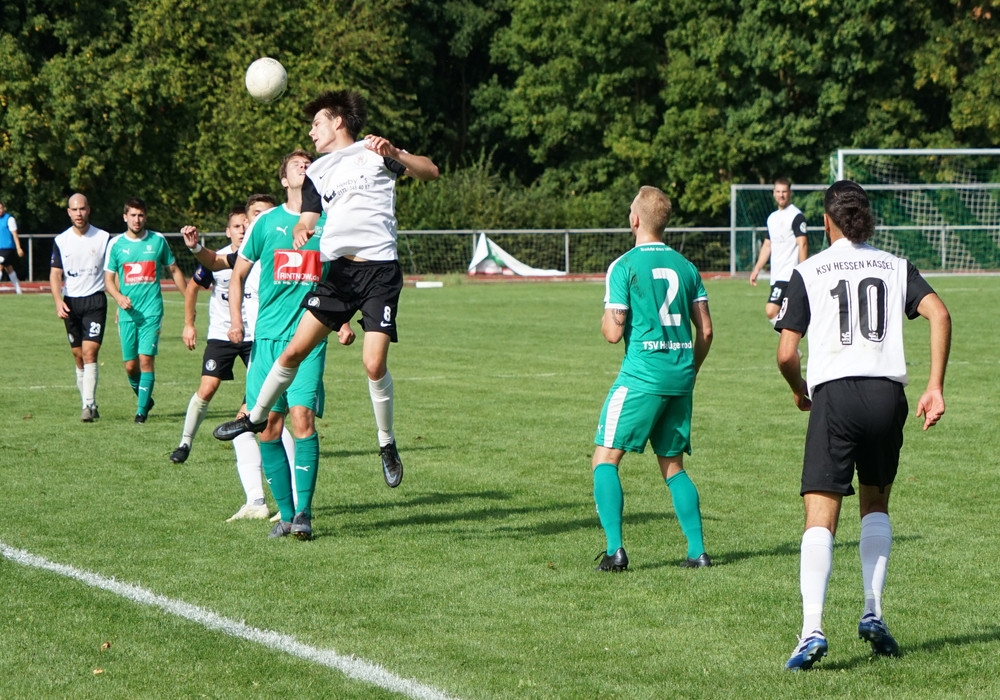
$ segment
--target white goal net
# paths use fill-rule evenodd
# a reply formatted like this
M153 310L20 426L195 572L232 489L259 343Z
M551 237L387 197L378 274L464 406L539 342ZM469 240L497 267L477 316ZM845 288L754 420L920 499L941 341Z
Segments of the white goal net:
M830 169L833 179L851 179L865 187L875 211L877 228L872 244L909 260L923 271L971 272L1000 270L1000 149L842 149L831 157ZM766 217L775 207L771 194L772 185L736 185L732 187L731 218L733 249L733 273L751 269L764 234ZM810 250L818 250L825 246L822 230L822 191L827 185L792 185L793 201L806 215L810 233Z

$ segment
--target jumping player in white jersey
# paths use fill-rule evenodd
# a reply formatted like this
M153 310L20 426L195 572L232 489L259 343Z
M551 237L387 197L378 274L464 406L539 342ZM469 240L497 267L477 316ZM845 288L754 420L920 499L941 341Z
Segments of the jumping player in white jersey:
M319 243L322 261L332 261L326 279L302 301L305 309L294 336L270 370L250 415L219 426L214 433L218 439L231 439L242 432L263 430L271 407L293 381L300 364L333 331L338 330L360 310L364 332L363 356L376 422L384 480L390 488L401 484L403 470L393 431L393 384L387 365L389 343L397 341L396 314L403 276L398 262L394 206L396 178L403 173L425 181L438 178L438 168L429 158L410 154L377 135L357 140L368 116L364 99L354 91L324 92L304 108L312 123L310 134L318 152L327 154L310 165L302 192L302 213L295 227L295 247L300 250L313 235L322 213L327 217Z
M930 321L930 369L926 389L918 400L916 415L924 417L924 431L937 423L944 413L943 384L950 347L951 321L947 308L910 262L866 245L875 228L868 196L860 185L843 179L826 190L824 224L830 247L794 268L775 326L781 333L777 356L779 369L790 386L796 407L809 413L801 487L806 519L801 545L800 582L803 616L800 640L785 666L791 670L809 669L827 653L828 645L822 629L822 617L833 560L833 543L843 497L855 494L852 480L857 471L861 525L859 547L865 607L857 631L877 655L896 656L899 648L883 620L882 597L892 540L888 506L891 488L896 476L908 407L903 388L908 381L903 342L903 321L921 316ZM808 359L806 378L802 378L797 345L808 330Z
M77 192L68 198L67 211L73 225L55 238L50 261L50 285L57 316L63 320L76 367L77 384L82 400L81 422L92 422L100 417L96 401L96 392L98 381L98 356L105 330L107 314L107 303L103 265L110 234L89 224L90 209L88 199Z
M765 306L765 312L772 326L780 308L785 289L794 266L808 257L807 223L803 214L795 205L791 204L791 185L787 178L779 178L774 183L773 196L778 208L767 219L768 234L761 247L759 255L750 277L751 285L756 286L758 276L770 259L770 288L768 300Z

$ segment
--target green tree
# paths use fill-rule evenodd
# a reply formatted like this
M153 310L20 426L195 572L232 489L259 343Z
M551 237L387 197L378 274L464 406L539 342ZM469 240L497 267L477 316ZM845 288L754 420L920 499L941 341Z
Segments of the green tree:
M126 196L142 196L150 205L150 226L168 231L188 222L221 227L226 209L254 191L280 192L276 169L281 155L296 147L311 147L300 107L321 89L356 88L370 98L370 129L404 141L419 133L420 119L415 95L406 91L404 3L390 0L379 3L310 0L292 6L275 0L257 0L243 5L214 0L152 0L144 4L110 0L106 3L35 2L24 5L20 12L4 9L0 42L0 167L5 174L2 191L15 203L27 230L57 230L65 226L64 197L76 189L89 194L97 222L113 231L121 228L118 211ZM287 94L273 105L256 105L242 88L245 66L263 54L282 60L290 76Z

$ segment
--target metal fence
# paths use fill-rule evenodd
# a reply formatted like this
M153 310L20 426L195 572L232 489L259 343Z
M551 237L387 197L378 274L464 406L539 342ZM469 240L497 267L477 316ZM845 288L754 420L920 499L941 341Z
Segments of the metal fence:
M467 271L479 238L483 234L521 262L532 267L559 270L570 275L603 274L611 262L633 246L629 228L603 229L533 229L400 231L398 241L399 258L405 274L418 276L463 273ZM1000 226L966 225L926 225L922 226L878 226L871 244L908 259L924 271L970 272L1000 269ZM745 274L752 270L766 233L765 226L733 226L725 227L666 228L664 241L682 253L704 273ZM20 277L29 281L48 280L52 242L56 234L19 234L27 256L15 264ZM190 275L197 263L187 250L179 233L163 233L185 275ZM810 253L821 250L826 245L822 227L809 226ZM222 232L203 234L204 245L221 249L228 242Z

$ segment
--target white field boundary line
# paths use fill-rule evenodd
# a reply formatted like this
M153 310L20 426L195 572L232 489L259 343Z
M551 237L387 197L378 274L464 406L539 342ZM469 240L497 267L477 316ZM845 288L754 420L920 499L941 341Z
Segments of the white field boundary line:
M454 700L452 696L412 679L401 678L377 664L352 656L342 655L331 649L321 649L301 643L292 636L269 630L262 630L222 616L204 608L157 594L140 587L97 574L54 562L0 542L0 554L14 563L51 572L112 593L138 604L158 608L167 613L196 623L207 629L220 632L339 671L346 677L418 700Z

